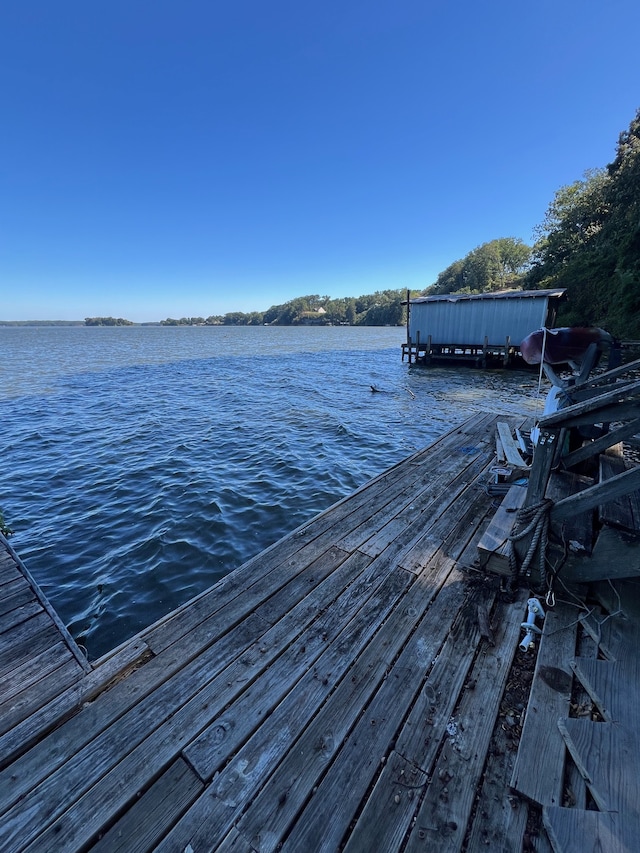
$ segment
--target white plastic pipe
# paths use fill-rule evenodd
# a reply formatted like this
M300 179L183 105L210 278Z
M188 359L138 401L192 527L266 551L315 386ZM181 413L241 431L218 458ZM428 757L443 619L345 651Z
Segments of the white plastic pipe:
M542 631L539 627L535 625L535 620L538 616L542 621L545 617L545 613L539 600L531 597L528 601L528 611L527 620L520 624L525 631L525 635L519 647L523 651L527 651L534 647L536 634L541 635Z

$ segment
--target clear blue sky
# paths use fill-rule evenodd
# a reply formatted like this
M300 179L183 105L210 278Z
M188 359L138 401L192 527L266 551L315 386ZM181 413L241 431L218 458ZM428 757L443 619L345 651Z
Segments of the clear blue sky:
M631 0L539 0L530 3L411 0L18 0L1 4L0 19L0 319L77 319L99 315L123 316L136 321L265 309L300 295L356 296L387 288L425 288L446 266L487 240L513 235L529 243L557 189L612 161L617 140L640 106L640 2Z

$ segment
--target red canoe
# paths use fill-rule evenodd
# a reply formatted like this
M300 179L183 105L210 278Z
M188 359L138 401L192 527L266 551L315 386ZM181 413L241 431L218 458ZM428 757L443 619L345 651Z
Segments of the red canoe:
M521 342L520 349L524 360L529 364L540 364L544 347L544 361L548 364L558 364L581 360L592 343L597 343L600 347L611 344L612 340L611 336L602 329L593 327L587 328L572 328L565 327L554 329L540 329L530 334Z

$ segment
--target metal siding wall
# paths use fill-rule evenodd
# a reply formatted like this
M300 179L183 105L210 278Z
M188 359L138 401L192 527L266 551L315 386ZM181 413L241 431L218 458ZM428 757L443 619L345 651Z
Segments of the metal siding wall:
M504 345L506 337L510 336L512 345L517 346L526 335L542 327L546 321L548 296L505 299L462 300L454 302L442 301L412 304L409 324L411 339L415 342L419 330L421 343L425 343L430 334L433 344L483 345L486 335L491 345Z

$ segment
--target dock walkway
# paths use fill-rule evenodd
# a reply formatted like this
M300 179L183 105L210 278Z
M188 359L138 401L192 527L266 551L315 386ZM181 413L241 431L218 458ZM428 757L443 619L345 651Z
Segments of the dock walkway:
M91 667L77 663L75 679L25 719L13 720L10 701L2 704L3 734L0 745L0 849L11 851L252 851L477 850L497 837L508 850L521 850L527 815L525 804L505 798L516 752L490 747L526 609L524 593L513 602L501 601L496 578L486 579L463 570L473 562L477 540L496 507L484 488L494 461L495 417L484 413L380 475ZM0 634L2 660L6 658L13 634ZM40 694L36 680L22 692Z
M3 536L0 551L0 675L2 686L0 694L0 743L8 732L15 729L36 714L64 690L81 681L91 668L81 652L27 570Z

